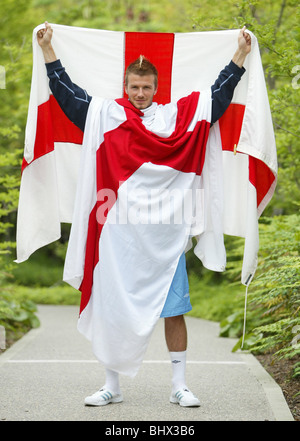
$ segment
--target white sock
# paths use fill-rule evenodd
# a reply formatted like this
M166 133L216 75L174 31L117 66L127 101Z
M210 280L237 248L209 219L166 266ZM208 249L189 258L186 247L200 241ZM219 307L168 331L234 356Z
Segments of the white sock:
M116 394L120 394L119 375L120 374L116 372L109 369L107 369L105 370L106 374L106 378L105 387L111 391Z
M186 387L185 377L186 361L186 351L182 351L180 352L170 352L170 356L172 364L172 388L174 392L181 388Z

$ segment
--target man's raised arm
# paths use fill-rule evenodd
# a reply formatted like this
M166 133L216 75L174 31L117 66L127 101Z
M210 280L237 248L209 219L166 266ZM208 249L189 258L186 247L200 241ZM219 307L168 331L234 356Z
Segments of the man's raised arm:
M47 73L49 80L49 85L53 95L68 118L78 127L83 131L84 130L86 118L90 101L91 101L92 97L88 95L86 91L73 83L56 55L51 43L53 31L50 25L46 21L45 25L45 29L41 29L37 34L37 40L43 52L46 65Z
M245 60L251 49L251 36L245 31L246 27L243 27L238 36L238 47L230 62L220 73L214 84L211 88L212 94L212 113L211 124L214 124L224 113L230 104L232 100L235 88L240 80L245 71L243 65Z

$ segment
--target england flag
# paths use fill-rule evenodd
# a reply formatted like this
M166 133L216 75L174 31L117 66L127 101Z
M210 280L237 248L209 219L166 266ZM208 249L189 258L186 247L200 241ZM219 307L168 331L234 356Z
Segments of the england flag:
M53 47L73 81L85 89L92 97L84 133L68 120L50 91L42 52L36 40L37 27L33 33L33 72L25 143L17 227L17 262L23 262L37 249L59 239L61 222L72 223L63 279L82 292L78 329L93 342L94 354L106 367L131 376L136 374L165 301L180 255L190 247L192 236L196 241L194 252L206 267L215 271L225 271L226 261L223 234L245 237L244 256L241 279L248 286L256 271L259 242L258 219L273 195L277 177L277 157L272 121L257 38L252 34L252 49L245 62L246 72L236 88L231 104L221 119L210 128L211 106L210 88L220 71L231 59L236 47L239 30L193 33L141 33L108 31L53 25ZM124 91L124 77L127 66L142 54L157 66L159 82L154 108L141 112L131 106Z

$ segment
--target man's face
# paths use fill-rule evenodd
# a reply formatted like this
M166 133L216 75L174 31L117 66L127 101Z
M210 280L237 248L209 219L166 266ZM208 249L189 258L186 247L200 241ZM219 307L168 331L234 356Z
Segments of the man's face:
M145 109L152 104L153 97L156 92L157 88L155 86L155 77L153 74L141 76L131 73L128 76L128 80L125 90L128 96L129 100L136 108L140 110Z

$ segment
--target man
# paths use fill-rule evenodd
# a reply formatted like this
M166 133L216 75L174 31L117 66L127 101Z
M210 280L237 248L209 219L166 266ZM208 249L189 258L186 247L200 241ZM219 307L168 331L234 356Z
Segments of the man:
M191 306L188 294L188 284L184 252L179 259L177 268L165 303L160 316L165 319L165 336L173 368L171 402L184 406L199 406L200 402L186 386L185 375L187 340L187 332L184 318L184 314L191 310ZM92 98L82 89L72 82L57 58L51 44L53 30L47 22L44 29L37 33L38 42L43 52L52 93L69 119L82 130L85 130L87 116ZM148 110L153 108L153 99L157 91L158 85L157 70L150 61L141 56L128 67L125 78L125 89L130 103L141 112L143 123L147 129L154 132L153 117L147 118ZM243 64L247 55L251 49L251 38L243 27L238 38L238 47L231 61L220 74L211 90L212 109L211 114L211 125L220 118L230 103L233 95L234 89L244 72ZM85 404L99 406L122 401L123 399L120 389L118 372L111 369L106 368L106 381L104 387L91 396L85 398ZM154 107L154 117L156 111Z

